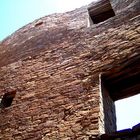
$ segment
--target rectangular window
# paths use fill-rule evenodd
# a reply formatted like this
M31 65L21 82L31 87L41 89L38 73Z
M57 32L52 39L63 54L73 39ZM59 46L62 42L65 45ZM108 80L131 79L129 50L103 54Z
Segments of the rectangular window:
M114 16L115 16L115 14L113 10L109 0L103 0L105 1L100 1L96 3L88 8L89 16L90 25L91 24L97 24L106 20Z

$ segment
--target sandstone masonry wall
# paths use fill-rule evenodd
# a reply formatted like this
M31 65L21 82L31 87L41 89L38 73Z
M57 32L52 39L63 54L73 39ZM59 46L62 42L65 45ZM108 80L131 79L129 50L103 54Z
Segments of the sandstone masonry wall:
M76 140L88 139L90 135L98 135L101 133L99 120L102 120L100 102L99 75L102 73L115 71L123 67L124 63L140 55L140 37L139 14L137 8L133 8L134 12L128 11L125 17L118 14L117 16L97 25L87 28L88 11L84 6L83 8L64 14L56 14L42 18L22 28L15 33L4 40L0 45L0 97L2 97L7 90L16 90L16 95L10 107L4 109L0 109L0 139L5 140L60 140ZM113 127L115 132L115 123ZM106 128L102 131L106 131Z

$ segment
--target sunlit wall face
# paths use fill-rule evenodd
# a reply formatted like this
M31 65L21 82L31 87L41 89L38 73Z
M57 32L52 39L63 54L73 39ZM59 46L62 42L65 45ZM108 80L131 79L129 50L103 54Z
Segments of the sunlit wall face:
M119 130L128 128L132 128L135 125L139 123L140 123L140 110L139 112L140 108L139 110L140 104L140 94L133 96L125 99L119 100L115 102L116 107L117 123L117 129Z

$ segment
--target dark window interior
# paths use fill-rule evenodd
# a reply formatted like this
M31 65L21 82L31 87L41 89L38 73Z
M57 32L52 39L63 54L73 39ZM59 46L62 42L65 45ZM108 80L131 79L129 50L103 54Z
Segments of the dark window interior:
M105 0L105 1L98 3L88 8L88 10L90 18L91 19L93 24L97 24L106 20L114 16L115 16L115 14L109 1L110 0Z
M1 108L5 108L11 106L11 105L16 93L15 91L11 91L13 92L8 92L4 94L2 99L0 105Z
M96 24L104 21L110 18L111 17L115 16L115 14L113 10L114 9L110 9L110 10L103 13L101 13L97 15L92 15L94 16L90 15L93 22L94 23Z
M123 68L122 68L115 73L112 73L108 75L104 75L103 79L106 86L109 91L111 97L114 101L125 98L135 95L140 93L140 59L135 60L137 61L131 61L125 66L124 64Z

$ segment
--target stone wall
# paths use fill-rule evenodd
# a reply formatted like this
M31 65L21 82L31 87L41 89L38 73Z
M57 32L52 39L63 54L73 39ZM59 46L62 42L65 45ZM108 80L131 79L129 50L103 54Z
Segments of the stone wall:
M11 90L16 90L16 95L10 107L4 109L0 109L0 139L5 140L17 140L21 139L32 140L55 140L78 139L76 140L88 139L90 135L95 136L104 132L100 128L100 120L101 116L100 103L99 74L106 72L114 72L120 68L123 68L123 64L132 59L140 54L140 37L139 16L138 9L134 7L134 12L132 13L128 10L125 16L118 15L102 23L87 28L87 23L88 13L87 9L83 7L72 12L68 12L64 14L56 14L37 20L22 28L4 40L0 45L0 98L8 91Z
M110 94L107 88L106 87L104 79L102 75L100 75L100 99L102 104L100 106L100 126L104 131L101 133L105 133L110 134L111 132L115 132L116 130L116 120L115 105L113 100L111 99Z
M94 134L94 133L98 134L98 116L99 108L98 87L97 83L93 83L92 85L88 84L88 79L85 79L84 76L86 70L77 60L73 61L73 65L70 64L68 60L62 61L60 65L59 58L55 57L50 57L48 53L44 53L38 57L33 59L31 58L13 63L6 66L2 67L0 72L1 76L1 97L7 89L10 88L16 89L16 96L11 107L7 108L1 110L0 121L1 119L1 134L0 138L4 140L10 137L14 139L42 139L45 135L47 139L60 139L65 138L80 139L85 137L91 133Z

